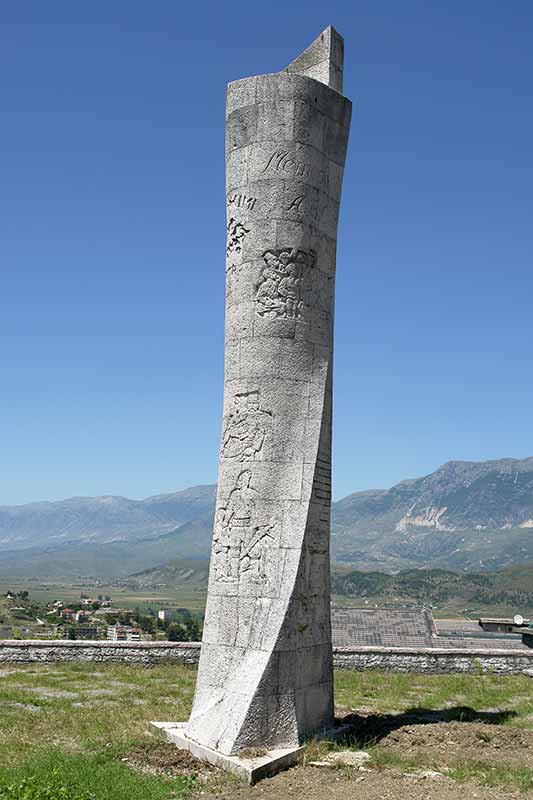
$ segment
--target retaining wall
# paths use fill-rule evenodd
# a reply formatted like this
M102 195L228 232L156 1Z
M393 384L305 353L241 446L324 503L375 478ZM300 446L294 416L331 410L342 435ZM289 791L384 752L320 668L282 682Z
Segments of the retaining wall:
M198 664L201 644L194 642L129 642L69 640L0 640L0 662L33 663L68 662L127 662L137 664L151 665L170 660L186 664Z
M472 673L489 672L501 674L519 674L529 670L533 675L533 652L506 649L478 649L411 648L359 647L357 648L338 648L334 650L334 663L336 669L349 669L359 671L371 669L393 672L413 672L431 674Z
M394 672L415 672L431 674L492 672L502 674L517 674L527 671L533 673L533 651L494 649L449 649L382 647L360 647L354 648L337 648L333 651L335 668L360 671L370 669ZM0 663L104 662L104 661L151 665L170 660L179 663L194 665L198 663L201 644L193 642L135 642L36 640L0 640Z

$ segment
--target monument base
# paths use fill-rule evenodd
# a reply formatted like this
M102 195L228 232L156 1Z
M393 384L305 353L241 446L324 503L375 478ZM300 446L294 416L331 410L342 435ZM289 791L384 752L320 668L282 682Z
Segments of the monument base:
M150 725L158 730L167 740L181 749L185 749L198 759L209 763L236 775L251 785L297 764L305 747L266 750L263 755L252 757L228 756L207 747L187 737L184 731L186 722L165 722L153 721Z

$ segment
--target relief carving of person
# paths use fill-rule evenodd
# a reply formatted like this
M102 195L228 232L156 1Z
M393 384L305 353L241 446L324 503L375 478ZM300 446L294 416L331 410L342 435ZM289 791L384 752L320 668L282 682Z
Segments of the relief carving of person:
M235 395L235 409L229 414L224 426L222 437L222 456L226 458L235 458L241 461L252 458L261 451L270 421L271 414L260 409L259 394L257 392L244 395Z
M265 252L263 258L267 266L263 267L260 277L256 284L256 312L262 317L294 319L301 319L306 306L315 307L317 300L317 288L314 283L312 274L315 261L315 255L313 251L307 252L295 249L284 249L278 253L271 251Z
M278 521L258 525L253 523L258 493L251 484L252 472L245 469L238 477L234 488L231 492L226 506L217 511L215 523L215 533L213 543L213 556L216 580L220 582L238 582L240 575L245 576L251 583L263 583L268 580L268 551L276 539L274 531Z
M224 524L225 509L219 509L216 513L213 542L213 560L216 578L217 581L226 582L233 582L238 580L239 559L240 551L240 539L236 543L232 534L232 530Z
M296 265L292 262L287 264L286 269L286 276L280 280L278 287L278 292L280 296L284 301L285 317L290 319L297 317L300 292L301 279L296 277L297 273Z
M256 489L251 486L252 474L251 470L245 470L238 476L235 488L231 491L225 511L223 524L227 527L245 527L251 524L256 501L259 495Z
M273 531L276 523L257 527L252 530L250 541L245 545L240 557L240 570L243 574L247 574L252 582L257 583L262 583L268 579L267 564L267 553L269 546L276 540Z
M278 260L273 254L268 252L264 257L268 267L263 268L261 275L257 284L256 300L259 305L258 312L260 316L270 313L276 314L283 306L283 304L278 296L278 287L283 273L277 270L280 265Z

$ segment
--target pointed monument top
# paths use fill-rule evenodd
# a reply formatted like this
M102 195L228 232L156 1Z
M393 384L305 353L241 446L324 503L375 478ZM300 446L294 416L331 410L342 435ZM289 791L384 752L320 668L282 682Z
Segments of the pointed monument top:
M321 82L341 93L343 88L343 76L344 42L342 37L332 26L328 26L312 43L305 51L286 67L285 72L297 74L312 78Z

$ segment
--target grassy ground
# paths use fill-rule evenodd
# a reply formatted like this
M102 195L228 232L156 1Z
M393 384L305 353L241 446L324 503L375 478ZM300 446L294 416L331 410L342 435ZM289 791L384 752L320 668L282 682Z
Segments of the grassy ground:
M149 720L185 720L190 710L196 672L173 664L149 668L120 664L48 664L23 666L8 665L0 669L0 800L162 800L194 796L240 798L243 791L229 778L178 758L176 749L161 744L148 727ZM423 768L435 769L466 786L474 780L486 786L503 787L502 799L509 790L533 795L533 681L527 676L500 677L495 675L445 676L397 675L376 673L337 672L336 679L336 701L343 714L352 714L356 734L340 744L309 743L305 761L322 760L331 750L364 748L371 756L370 767L384 779L393 771L401 775ZM318 770L303 766L291 772L293 783ZM358 781L353 771L342 780ZM280 781L280 792L288 790Z
M349 710L387 713L412 711L422 715L425 711L440 711L451 720L457 718L479 718L480 713L499 714L498 724L533 729L533 680L527 676L501 676L493 674L479 675L466 674L429 676L410 673L404 674L393 674L370 671L360 673L346 670L336 672L336 703L338 707Z
M179 797L189 794L196 780L190 776L169 778L164 775L146 774L130 768L123 760L136 745L153 742L153 735L147 730L150 719L185 719L189 711L195 682L195 671L174 666L146 669L134 666L61 664L18 668L0 678L0 786L14 784L34 774L42 780L57 769L67 785L84 787L98 798L133 800Z

